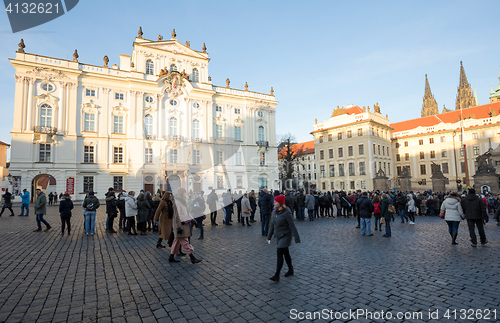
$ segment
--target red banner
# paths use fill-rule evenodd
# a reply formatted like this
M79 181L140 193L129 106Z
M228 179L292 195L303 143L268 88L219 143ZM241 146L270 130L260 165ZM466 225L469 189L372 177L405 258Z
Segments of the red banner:
M66 192L71 195L74 195L74 190L75 178L73 177L68 177L66 181Z

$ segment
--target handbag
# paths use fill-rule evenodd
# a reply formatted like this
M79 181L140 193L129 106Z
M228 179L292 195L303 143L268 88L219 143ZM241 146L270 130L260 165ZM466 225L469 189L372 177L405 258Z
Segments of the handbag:
M386 221L384 217L381 217L380 221L380 225L384 225L385 226L386 225Z
M390 214L394 214L396 213L396 209L395 209L394 205L389 205L388 207L388 211Z
M439 213L439 217L443 219L445 218L445 210L443 210Z
M246 208L243 208L243 213L249 214L251 212L250 209Z

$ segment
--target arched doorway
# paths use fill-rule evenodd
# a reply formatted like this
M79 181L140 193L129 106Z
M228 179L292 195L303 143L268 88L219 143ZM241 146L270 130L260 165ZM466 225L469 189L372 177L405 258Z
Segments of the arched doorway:
M33 203L36 199L36 192L35 194L36 189L40 189L41 190L47 195L51 192L56 192L56 181L55 177L49 174L40 174L33 178L31 188L31 198Z
M181 187L181 181L179 176L177 175L169 175L167 179L167 191L169 191L173 193L174 194L176 194L178 188Z

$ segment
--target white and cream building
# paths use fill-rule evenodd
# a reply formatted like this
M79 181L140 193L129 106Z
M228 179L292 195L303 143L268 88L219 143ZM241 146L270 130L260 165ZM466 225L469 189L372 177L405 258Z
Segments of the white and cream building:
M173 31L171 40L164 40L160 35L156 41L144 39L141 29L134 41L132 56L120 55L119 65L108 66L110 60L105 55L103 67L79 62L76 50L73 61L27 53L22 40L14 59L10 60L15 69L15 86L14 120L11 136L11 157L10 174L21 179L21 189L33 190L39 187L52 191L62 192L73 189L73 198L81 199L87 191L94 190L101 198L109 187L136 191L143 189L153 192L167 189L167 181L171 190L181 185L193 191L216 189L219 194L229 188L247 190L263 187L278 188L278 169L275 124L275 108L277 104L272 89L270 95L249 91L247 84L243 90L231 88L228 78L225 86L213 86L209 73L209 58L204 44L202 51L191 49L189 42L181 45ZM46 177L45 185L40 185L39 181Z

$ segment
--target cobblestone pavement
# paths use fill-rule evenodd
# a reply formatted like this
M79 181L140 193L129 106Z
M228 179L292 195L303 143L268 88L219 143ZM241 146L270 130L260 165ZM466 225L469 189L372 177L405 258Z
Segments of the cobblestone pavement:
M429 310L440 315L436 321L453 322L443 317L446 310L457 310L457 320L461 309L497 310L500 317L500 296L497 289L500 277L498 253L500 230L493 222L485 226L489 244L475 248L470 246L466 224L462 221L457 246L452 246L445 222L438 218L417 217L416 225L393 223L393 237L384 239L378 230L370 237L360 235L354 219L323 219L296 223L303 243L290 247L296 276L284 278L285 264L280 283L272 284L269 279L275 271L275 244L268 245L260 233L260 221L249 227L242 227L235 222L233 226L212 226L206 220L204 240L192 239L196 256L204 260L195 266L184 256L178 264L168 263L168 249L155 249L157 234L145 236L128 236L122 233L110 234L104 232L104 207L98 210L96 236L84 236L82 210L75 209L72 219L73 233L69 236L60 234L60 222L56 207L49 207L46 218L53 228L47 232L32 232L36 227L34 214L27 217L10 217L4 214L0 219L0 322L272 322L293 321L295 312L320 311L324 309L346 313L350 310L363 309L375 313L420 311L422 318L399 320L395 318L374 320L350 316L341 321L411 322L430 321ZM482 322L494 321L492 312L489 319ZM195 228L194 239L200 234ZM305 315L304 321L314 321ZM335 319L323 317L327 322Z

